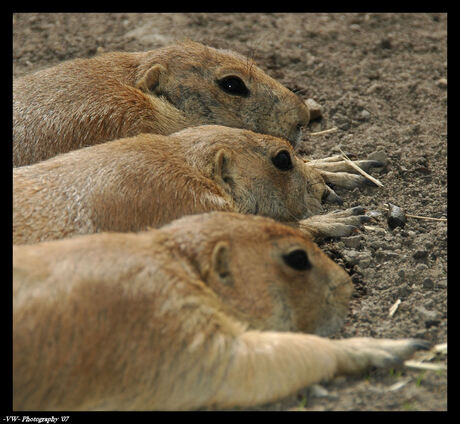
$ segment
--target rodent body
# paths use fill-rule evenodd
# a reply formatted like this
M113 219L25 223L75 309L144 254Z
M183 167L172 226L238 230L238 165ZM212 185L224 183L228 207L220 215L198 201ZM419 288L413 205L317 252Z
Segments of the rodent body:
M137 231L160 226L184 215L215 211L229 211L268 216L281 221L298 221L321 211L321 201L330 195L329 189L317 171L305 164L294 153L293 149L286 140L241 129L210 125L184 129L170 136L143 134L130 138L118 140L70 152L33 165L13 169L13 241L16 245L103 231Z
M288 139L293 145L299 139L302 127L310 120L309 110L302 99L266 74L251 61L238 53L212 48L190 40L151 51L130 53L118 52L108 53L88 59L71 60L13 81L13 166L20 166L32 164L75 149L146 132L167 135L191 126L214 124L247 129Z
M160 229L139 233L102 233L24 246L13 246L13 410L128 410L220 408L254 405L281 398L305 386L343 373L358 372L370 366L390 366L424 345L412 340L395 341L360 338L332 340L322 337L337 330L345 318L352 285L348 274L324 254L313 242L298 231L267 218L229 213L216 212L182 218ZM318 333L310 335L296 332Z

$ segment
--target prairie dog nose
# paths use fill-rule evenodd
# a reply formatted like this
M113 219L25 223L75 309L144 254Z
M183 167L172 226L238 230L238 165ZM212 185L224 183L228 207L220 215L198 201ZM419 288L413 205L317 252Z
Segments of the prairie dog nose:
M294 115L293 123L291 127L289 140L294 148L300 140L302 135L302 128L308 124L310 120L310 112L307 104L298 96L294 94L295 98L295 102L297 103L296 112Z

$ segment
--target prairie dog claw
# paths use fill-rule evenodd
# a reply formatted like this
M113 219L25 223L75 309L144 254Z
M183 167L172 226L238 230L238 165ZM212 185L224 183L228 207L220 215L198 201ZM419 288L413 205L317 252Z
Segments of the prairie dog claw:
M306 231L316 239L319 239L331 237L345 237L359 232L359 228L364 224L370 222L375 219L371 216L366 214L368 210L361 206L357 206L347 209L334 211L326 214L313 216L299 221L298 226L301 230Z
M344 373L351 373L366 369L370 367L392 367L402 365L404 360L408 358L418 350L428 350L431 344L427 341L419 339L403 339L399 340L366 338L349 338L335 341L344 354L343 362L339 363L340 371Z
M314 168L321 174L325 182L340 187L351 189L369 184L374 185L371 181L361 175L358 174L357 171L346 162L341 155L337 155L326 158L314 160L306 160L305 163ZM381 168L386 164L379 160L368 159L354 161L354 163L366 172L374 168Z

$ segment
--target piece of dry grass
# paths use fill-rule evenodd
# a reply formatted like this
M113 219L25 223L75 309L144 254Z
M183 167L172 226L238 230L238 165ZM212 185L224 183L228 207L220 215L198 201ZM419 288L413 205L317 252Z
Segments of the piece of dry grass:
M439 218L423 216L416 215L405 213L405 216L409 218L419 219L426 220L430 220L443 222L447 222L447 218ZM381 208L382 210L386 211L390 210L388 208L388 206L383 206L385 207Z
M433 346L429 351L420 351L415 354L416 358L409 360L407 360L403 363L406 367L415 369L424 370L432 370L436 371L441 370L446 370L447 368L446 364L440 363L426 362L433 360L441 355L447 355L447 343L442 343Z
M432 217L420 216L416 215L406 214L407 217L418 219L429 220L445 222L447 222L447 218L438 218Z
M380 187L383 187L383 183L382 183L378 180L367 173L363 170L361 168L348 158L348 156L339 148L340 151L345 162L348 164L362 175L371 181L375 184Z
M406 378L406 379L399 381L389 387L384 390L386 391L395 391L400 389L406 385L411 381L411 378Z
M405 360L404 365L408 368L423 370L430 370L434 371L445 370L448 368L445 364L440 364L428 363L412 360Z
M399 298L392 306L389 311L389 317L392 317L396 312L398 308L401 303L401 301Z
M314 136L322 135L337 131L339 129L336 127L332 127L332 128L316 132L310 133L307 135Z
M434 346L432 350L437 353L446 354L447 354L447 343L441 343L443 344L438 344Z

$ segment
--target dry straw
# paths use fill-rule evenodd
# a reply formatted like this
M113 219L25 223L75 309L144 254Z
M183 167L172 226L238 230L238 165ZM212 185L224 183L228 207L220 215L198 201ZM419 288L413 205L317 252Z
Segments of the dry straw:
M409 218L419 219L426 220L438 221L443 222L447 222L447 218L439 218L423 216L416 215L405 213L405 216ZM381 209L387 212L389 209L386 203L385 206Z
M359 167L359 166L349 159L347 155L339 148L340 151L342 155L342 157L345 161L347 163L362 175L371 181L375 184L380 187L383 187L383 184L378 180L367 173Z
M378 186L383 188L383 184L378 180L367 173L363 170L355 163L351 160L349 158L339 147L343 160L358 172ZM426 220L438 221L443 222L447 222L447 218L439 218L422 216L410 214L405 213L406 217L410 218ZM315 136L326 134L337 131L339 129L336 127L332 127L332 128L325 130L317 132L311 133L308 135ZM388 210L387 206L384 210Z

